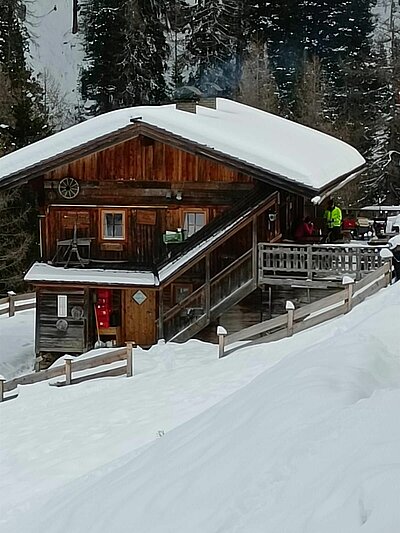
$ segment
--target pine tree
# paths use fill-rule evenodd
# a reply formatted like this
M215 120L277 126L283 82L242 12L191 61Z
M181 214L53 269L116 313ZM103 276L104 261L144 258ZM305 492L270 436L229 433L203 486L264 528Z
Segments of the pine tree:
M124 29L125 44L121 61L123 85L122 99L125 105L152 104L157 104L164 101L167 95L167 88L165 79L166 63L169 52L169 48L166 41L164 24L165 12L162 2L155 0L126 0L126 19L128 23Z
M234 0L200 0L192 7L191 32L187 46L187 55L188 61L191 66L191 74L189 82L194 85L205 94L210 94L230 95L235 84L235 55L237 11Z
M11 128L14 123L14 119L12 115L13 98L11 94L11 83L7 72L3 70L3 66L0 66L0 157L6 154L10 149L13 143L11 136Z
M329 105L330 89L326 74L323 70L320 59L316 56L309 58L305 56L303 62L303 66L298 78L295 89L294 119L302 124L327 133L332 133L333 127L330 121L329 112Z
M85 32L85 44L87 64L82 74L82 92L84 97L96 103L95 114L130 105L136 105L162 102L166 97L166 85L164 77L168 52L164 30L165 10L161 1L153 0L93 0L84 8L83 17Z
M27 35L20 18L21 13L23 13L23 3L19 0L0 0L0 64L2 75L2 86L8 88L8 100L11 107L7 113L8 117L7 128L7 150L22 147L44 137L50 133L48 126L48 117L43 102L43 95L41 87L33 77L31 72L27 67L25 57L27 42ZM4 137L1 145L5 146Z
M165 0L165 24L167 39L167 43L169 44L170 54L168 63L170 67L167 77L170 81L170 86L175 90L175 97L178 93L180 88L184 87L184 79L186 40L189 31L190 13L190 8L186 0Z
M27 229L29 222L30 211L29 203L23 200L18 189L13 189L12 191L0 194L0 218L1 222L0 231L0 293L9 290L19 291L23 285L22 279L24 270L28 267L31 259L33 240L33 236Z
M239 90L239 101L251 106L273 113L279 113L279 97L276 83L270 68L266 47L262 42L253 41L250 45L243 65Z
M82 15L85 38L86 63L81 76L83 97L96 103L95 114L109 111L122 105L122 100L121 96L124 90L121 72L122 52L125 44L124 29L126 22L124 15L124 3L119 0L92 0L85 4L82 10Z

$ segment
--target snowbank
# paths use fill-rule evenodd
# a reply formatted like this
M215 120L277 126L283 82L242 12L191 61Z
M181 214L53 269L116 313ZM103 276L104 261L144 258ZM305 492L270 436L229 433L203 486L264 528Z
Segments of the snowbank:
M276 343L243 348L225 359L217 360L217 347L194 341L181 345L156 346L152 351L137 353L139 376L95 381L61 389L42 384L21 388L20 397L1 405L0 484L2 507L0 525L9 533L51 533L126 532L220 533L224 532L335 533L378 532L397 533L400 520L398 500L400 461L398 413L400 406L400 355L395 321L400 315L400 283L384 290L348 314L327 324Z
M0 316L0 374L9 379L31 372L34 368L35 357L34 346L34 334L35 310L29 310L27 311L17 312L14 317L9 317L5 315Z

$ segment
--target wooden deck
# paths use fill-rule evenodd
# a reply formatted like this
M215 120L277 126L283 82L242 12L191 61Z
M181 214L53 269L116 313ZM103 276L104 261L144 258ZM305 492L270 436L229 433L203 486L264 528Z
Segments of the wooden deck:
M306 291L308 304L342 288L342 278L346 275L358 281L381 267L383 263L378 247L333 245L327 246L258 243L258 257L255 252L257 247L255 242L254 248L250 249L230 265L213 277L206 275L205 282L178 304L167 311L163 317L163 333L166 339L181 342L193 337L221 316L225 315L258 287L262 289L268 288L271 300L271 288L275 286L278 290L295 291ZM272 301L267 305L261 296L260 305L256 311L260 320L267 311L271 319L276 309ZM318 295L311 295L309 289L317 290ZM289 295L292 301L295 297L294 293ZM279 295L274 288L275 297Z

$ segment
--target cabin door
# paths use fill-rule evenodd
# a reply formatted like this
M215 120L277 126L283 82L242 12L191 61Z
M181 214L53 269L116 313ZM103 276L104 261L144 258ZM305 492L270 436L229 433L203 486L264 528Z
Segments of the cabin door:
M123 325L125 341L132 341L142 346L148 346L154 344L156 340L156 291L144 288L140 289L134 288L132 289L125 289L123 292Z
M163 210L151 209L132 209L132 244L133 248L132 252L133 258L135 263L147 266L152 266L160 257L162 238L162 218Z

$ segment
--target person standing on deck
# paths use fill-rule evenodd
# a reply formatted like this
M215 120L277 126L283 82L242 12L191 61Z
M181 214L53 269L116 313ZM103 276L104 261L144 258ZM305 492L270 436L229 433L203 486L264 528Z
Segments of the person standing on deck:
M330 199L328 203L327 208L324 213L324 218L327 229L327 242L334 242L340 239L341 235L342 213L341 209L337 206L335 204L334 200Z
M297 242L307 242L312 236L314 232L314 225L309 216L305 216L296 228L294 236Z

